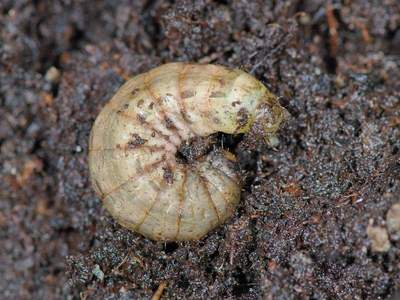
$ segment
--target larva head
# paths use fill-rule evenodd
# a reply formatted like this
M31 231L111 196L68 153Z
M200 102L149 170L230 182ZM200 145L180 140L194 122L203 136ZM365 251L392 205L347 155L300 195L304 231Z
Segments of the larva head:
M255 123L261 127L263 131L265 141L272 146L276 143L275 133L279 128L281 124L288 116L288 112L281 106L276 98L267 90L256 109L256 114Z

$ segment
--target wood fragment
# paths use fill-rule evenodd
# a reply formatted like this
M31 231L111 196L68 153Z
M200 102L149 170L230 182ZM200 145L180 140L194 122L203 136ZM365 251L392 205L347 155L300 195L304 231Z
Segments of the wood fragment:
M326 17L328 25L329 31L330 54L333 58L336 57L338 46L338 23L334 14L334 8L331 2L329 1L326 6Z
M161 282L159 286L154 294L151 299L152 300L157 300L161 299L162 294L167 285L165 282Z

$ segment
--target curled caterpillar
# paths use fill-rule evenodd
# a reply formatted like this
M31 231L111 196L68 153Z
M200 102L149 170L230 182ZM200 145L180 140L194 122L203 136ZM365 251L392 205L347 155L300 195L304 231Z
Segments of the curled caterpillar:
M283 119L284 111L276 99L263 84L250 75L238 69L229 69L223 66L182 63L168 63L132 78L123 85L101 111L92 128L89 145L89 168L94 189L101 198L105 207L120 224L153 240L192 240L200 238L231 216L240 198L241 185L239 176L235 169L235 155L222 149L206 153L209 148L207 138L218 132L229 134L246 133L255 122L261 122L266 136L273 135ZM187 151L186 160L178 158L177 153L185 153L184 149L194 141L200 141L198 151Z

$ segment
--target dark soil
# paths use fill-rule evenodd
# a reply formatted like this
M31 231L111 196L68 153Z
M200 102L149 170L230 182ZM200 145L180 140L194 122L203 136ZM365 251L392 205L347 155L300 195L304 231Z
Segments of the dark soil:
M386 213L392 205L400 201L400 6L397 0L379 1L254 1L243 0L223 1L200 0L196 1L54 1L2 0L0 8L0 299L127 299L150 298L162 283L166 284L162 298L167 299L381 299L392 297L400 287L400 241L390 235L383 250L376 247L367 233L368 226L376 226L386 233ZM279 133L280 144L274 148L267 147L256 131L244 136L234 149L245 183L241 202L233 218L198 242L168 243L152 242L119 226L103 209L88 180L87 149L89 132L99 110L128 77L168 61L201 61L239 67L252 73L274 92L291 116Z

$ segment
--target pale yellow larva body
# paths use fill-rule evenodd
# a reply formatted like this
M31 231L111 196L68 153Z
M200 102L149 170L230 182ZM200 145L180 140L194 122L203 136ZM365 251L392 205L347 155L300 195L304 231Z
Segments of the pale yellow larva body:
M272 134L278 129L283 117L283 110L272 94L256 79L243 71L220 66L182 63L169 63L161 66L128 80L102 110L94 123L91 134L89 149L89 168L94 189L101 198L105 207L120 224L151 239L158 240L189 240L198 239L231 216L240 198L240 180L234 168L234 155L224 150L214 151L188 163L178 162L175 155L182 143L196 137L205 137L217 132L232 134L247 132L256 119L262 120L266 134Z

